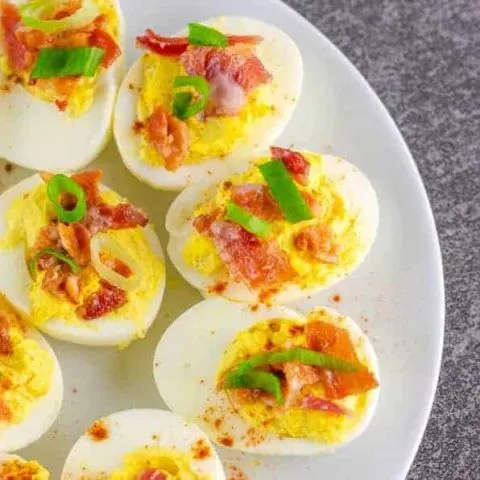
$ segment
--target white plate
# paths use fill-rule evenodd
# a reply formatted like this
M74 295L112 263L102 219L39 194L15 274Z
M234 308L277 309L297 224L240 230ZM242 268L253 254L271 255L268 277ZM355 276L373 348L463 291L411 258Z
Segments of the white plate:
M312 458L260 458L223 451L219 452L226 464L235 463L254 480L314 478L369 480L404 479L419 443L429 414L438 376L443 338L444 304L443 279L439 247L431 210L416 167L404 142L388 113L362 77L331 43L303 19L279 1L213 0L123 0L123 5L128 28L129 62L139 54L134 49L134 36L151 26L163 33L176 32L189 21L203 19L224 13L250 15L275 24L287 31L299 44L305 60L305 88L299 107L281 142L338 154L357 165L369 176L379 195L381 218L378 240L363 266L350 279L298 307L306 309L317 303L329 304L332 293L339 293L343 299L335 307L351 316L367 331L377 350L381 367L382 389L379 405L371 425L363 437L334 454ZM87 425L96 417L130 407L162 407L152 377L152 357L154 348L164 329L180 312L200 299L199 295L182 281L169 264L167 291L161 314L146 340L138 342L123 352L86 348L51 341L64 368L65 390L64 407L57 423L44 438L19 454L36 458L46 465L57 479L67 452ZM162 221L173 194L159 193L139 183L125 170L114 146L110 145L95 165L106 169L106 183L148 211L165 246L167 240ZM4 187L28 173L18 170L1 178Z

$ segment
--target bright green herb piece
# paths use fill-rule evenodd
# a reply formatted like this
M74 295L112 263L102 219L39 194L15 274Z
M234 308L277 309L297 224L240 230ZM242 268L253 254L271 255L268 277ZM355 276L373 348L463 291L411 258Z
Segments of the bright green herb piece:
M230 202L227 207L226 216L225 218L238 224L253 234L263 238L267 237L271 229L272 225L271 223L251 214L247 211L236 204L232 202Z
M82 220L86 214L87 210L87 206L85 193L82 187L72 179L62 174L59 174L52 177L47 186L47 194L53 205L56 214L59 220L66 223L73 223ZM76 206L71 210L65 209L61 203L61 197L63 193L68 193L72 195L76 198Z
M309 220L313 217L312 213L294 182L291 176L282 161L278 160L273 160L258 166L269 187L271 193L279 205L282 212L287 220L291 223L297 223L302 221Z
M199 97L198 100L194 101L194 96L191 92L181 91L176 93L173 100L172 109L173 115L182 120L192 117L204 110L207 106L210 95L210 85L204 77L200 76L179 76L175 78L173 86L175 88L182 88L189 87L195 89Z
M229 43L227 36L217 30L203 25L198 23L188 23L189 33L188 40L191 45L206 46L223 47L227 47Z
M45 255L50 255L69 265L72 272L76 274L80 273L81 269L79 265L70 257L64 254L58 250L51 248L45 248L37 253L28 263L28 268L33 278L36 274L36 270L38 259Z

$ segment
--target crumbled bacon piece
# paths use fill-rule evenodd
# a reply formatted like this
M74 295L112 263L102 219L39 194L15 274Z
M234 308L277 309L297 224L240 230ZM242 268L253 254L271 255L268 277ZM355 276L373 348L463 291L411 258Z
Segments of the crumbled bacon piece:
M92 236L98 233L108 230L116 230L139 227L145 227L148 223L148 218L145 213L141 210L128 203L119 204L114 206L101 203L90 208L89 209L84 223Z
M343 407L337 404L319 397L316 397L311 395L307 395L307 396L303 398L301 406L306 409L313 410L321 411L332 414L337 415L347 415L350 413Z
M338 264L339 245L335 241L334 234L331 228L327 225L319 225L315 226L307 226L300 230L295 236L293 241L296 249L306 254L312 259L325 263L334 264Z
M181 60L186 70L189 75L200 75L204 77L209 81L213 81L218 75L226 75L231 78L234 82L243 88L247 93L260 85L270 83L272 79L272 75L267 71L258 57L254 54L250 52L245 52L235 47L228 47L223 49L219 49L214 47L197 47L190 48L182 55Z
M41 229L38 234L34 245L32 249L32 253L34 254L39 251L49 247L58 249L60 246L60 238L58 230L58 223L51 223Z
M86 298L82 306L77 311L80 317L86 320L94 320L110 313L116 310L125 304L127 300L127 293L105 281L101 281L101 288Z
M90 170L92 171L87 171L76 174L70 178L75 181L82 187L85 192L88 206L95 205L101 201L101 196L99 186L101 180L103 176L103 172L99 170Z
M341 358L352 363L359 364L359 360L348 331L334 325L320 321L314 321L308 323L306 327L306 336L308 348ZM360 394L377 387L378 383L373 374L366 367L361 367L358 371L352 372L341 372L321 369L322 379L321 381L325 389L325 394L328 399L338 399L343 398L349 395Z
M74 303L78 303L80 291L79 282L79 277L71 272L69 268L66 264L57 264L48 268L46 271L42 281L42 288L51 294L61 299L67 299Z
M161 472L157 470L148 468L150 469L145 469L142 473L138 474L137 480L167 480L167 477Z
M17 32L21 22L21 18L17 8L15 5L7 1L0 2L0 19L1 29L3 32L3 41L9 65L15 72L20 72L28 68L31 60L31 57L25 45L21 43L17 36Z
M303 155L297 152L279 147L271 147L271 152L273 159L280 160L282 161L289 172L290 172L297 182L304 185L308 184L308 174L309 176L310 165Z
M266 185L256 184L243 184L241 185L233 186L231 200L238 205L246 210L253 215L255 215L269 221L281 220L283 216L278 204L271 195Z
M4 399L0 398L0 421L5 422L10 422L13 416L13 414L11 410L4 400Z
M320 218L321 218L324 212L324 211L314 194L305 191L301 193L306 203L312 212L315 217Z
M291 362L280 366L285 376L285 380L286 384L284 389L285 403L286 407L293 406L297 404L299 396L303 387L307 385L311 385L319 382L322 378L318 368L307 365L303 365L299 363Z
M192 223L197 232L205 236L210 236L211 232L211 228L212 224L216 221L219 215L219 210L215 210L207 214L203 214L199 215L193 219Z
M244 282L253 289L263 289L292 280L296 275L289 262L288 257L278 246L275 242L262 241L236 224L229 222L216 220L211 226L211 232L220 256L227 266L233 279Z
M90 246L90 234L86 227L78 222L70 225L60 224L58 226L58 230L62 246L73 259L81 266L87 266L90 262L91 257Z
M126 278L128 278L134 273L131 269L127 264L120 260L116 258L110 256L103 251L99 253L101 262L107 266L112 270Z
M107 32L101 29L96 28L92 33L89 39L89 45L95 47L103 49L105 53L102 63L103 67L109 68L121 54L121 50L119 46L113 37Z
M162 107L157 107L153 114L147 119L145 126L146 135L149 141L163 158L165 169L169 171L175 171L179 169L187 158L190 144L189 133L186 123L175 117Z

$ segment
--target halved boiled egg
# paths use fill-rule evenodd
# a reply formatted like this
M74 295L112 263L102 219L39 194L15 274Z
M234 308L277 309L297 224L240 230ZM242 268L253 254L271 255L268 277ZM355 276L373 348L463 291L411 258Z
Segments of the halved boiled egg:
M195 480L225 480L225 475L222 466L208 438L196 425L189 423L181 417L168 411L147 409L138 409L115 413L94 423L73 447L66 461L61 478L65 480L71 480L87 478L107 478L113 480L135 479L144 480L188 479Z
M189 32L180 32L179 37L163 37L150 30L137 39L137 46L148 50L132 67L122 84L116 106L114 118L114 133L124 163L135 176L156 188L171 190L179 190L220 169L246 161L254 152L264 149L280 135L289 120L300 94L303 78L303 67L301 55L294 41L285 33L273 26L250 18L226 16L212 19L199 24L189 24Z
M25 479L32 480L50 480L50 473L36 461L27 461L18 456L0 453L0 479L11 480L17 479L21 480Z
M375 240L379 215L376 194L369 181L355 166L338 157L272 147L270 154L259 157L249 168L240 173L214 176L210 181L192 186L180 193L171 205L166 218L166 228L170 235L168 249L172 262L187 281L207 295L220 295L236 301L285 303L301 297L305 297L329 286L347 276L363 261Z
M360 329L352 320L329 308L321 307L304 316L283 307L248 306L219 299L209 299L198 304L180 316L169 328L160 341L155 353L154 374L158 389L166 404L174 411L198 423L212 440L224 446L255 453L282 455L310 455L346 444L365 430L373 414L378 398L378 362L372 346Z
M54 171L70 171L83 167L97 156L110 138L112 116L117 89L123 73L123 59L124 27L122 14L118 0L84 0L68 2L61 0L40 3L35 0L4 0L0 6L0 157L27 168Z
M152 324L160 307L165 286L165 270L161 245L145 213L109 189L100 185L101 171L89 171L67 177L63 175L35 175L19 183L0 197L0 269L11 274L0 277L0 289L18 309L27 314L31 322L41 330L56 338L76 343L98 346L109 345L125 345L137 338L142 338Z
M29 327L0 294L0 451L9 452L25 447L40 438L51 426L57 417L61 407L63 398L63 383L61 370L56 355L45 339L35 330ZM24 478L22 477L5 477L9 478ZM0 478L4 478L0 473Z

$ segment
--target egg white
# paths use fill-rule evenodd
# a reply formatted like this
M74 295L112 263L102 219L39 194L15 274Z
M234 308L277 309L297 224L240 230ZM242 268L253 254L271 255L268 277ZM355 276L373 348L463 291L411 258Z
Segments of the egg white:
M136 327L133 321L127 318L105 318L101 317L85 326L70 322L60 318L54 318L47 321L38 328L52 337L65 341L80 344L95 346L114 346L127 343L136 336ZM11 272L11 275L0 275L0 292L4 293L12 304L26 315L30 316L31 306L29 295L32 280L25 261L23 245L19 246L13 249L0 249L0 271ZM0 239L6 234L7 230L5 219L5 214L13 200L30 191L43 182L39 175L35 175L22 181L8 190L0 196ZM154 322L160 308L165 288L165 275L163 273L158 289L147 311L144 315L144 330L148 330ZM152 226L148 225L144 230L153 253L164 262L163 251L159 240ZM104 186L102 190L108 190Z
M201 291L204 296L210 296L209 288L217 282L227 280L223 274L202 275L184 262L183 253L187 239L196 231L192 225L192 216L195 209L201 202L206 202L215 195L217 188L229 175L221 172L213 176L205 183L198 183L189 187L179 194L171 205L166 217L166 228L170 236L167 248L168 253L174 265L187 282ZM376 193L368 179L359 169L352 164L338 157L327 155L322 155L322 171L336 186L346 202L346 209L350 212L356 212L358 240L364 246L356 263L348 273L350 273L362 263L372 246L376 237L379 219L379 209ZM303 289L296 285L292 284L286 286L270 297L269 301L275 303L286 303L315 294L341 280L344 276L340 274L331 277L329 282L309 289ZM245 284L229 280L228 285L222 296L234 301L255 303L258 299L258 293L250 290Z
M340 445L324 444L303 439L281 438L273 434L268 434L264 442L254 446L249 441L247 431L250 427L231 407L226 392L216 392L215 377L225 351L238 333L262 321L278 318L306 322L305 317L293 311L280 306L252 308L247 305L228 302L222 299L208 299L196 305L181 315L167 330L157 346L154 358L154 377L160 394L169 408L181 415L198 423L201 427L214 442L218 442L219 431L203 418L207 407L213 407L216 412L221 412L222 420L221 434L226 433L234 439L233 448L247 452L272 455L310 455L330 450L348 443L358 436L367 428L376 406L379 392L378 388L368 393L368 405L362 420ZM349 318L341 315L333 309L322 307L331 317L331 322L348 330L355 343L359 342L373 372L378 380L378 361L371 344L358 326Z
M115 413L103 419L108 431L108 437L104 440L98 442L85 433L74 445L66 460L61 479L68 480L93 476L97 474L109 474L122 466L123 457L147 446L165 448L188 454L197 441L202 440L211 447L212 454L207 458L198 460L193 459L191 465L192 470L200 476L207 476L213 480L225 480L225 475L219 459L207 437L197 425L186 422L182 417L168 411L149 409L135 409Z
M0 427L0 451L7 452L15 451L25 447L36 441L46 433L55 421L60 411L63 400L63 393L64 389L61 368L55 353L52 348L43 336L35 330L31 328L26 332L26 337L35 341L45 350L50 354L54 362L54 368L52 373L51 386L47 394L37 400L34 404L24 420L20 423Z
M102 71L97 80L97 87L94 100L90 109L78 118L72 118L65 112L60 112L54 104L40 99L32 95L20 85L15 86L8 92L0 93L0 157L23 167L35 170L47 170L53 172L61 172L80 169L93 160L103 149L111 137L111 123L117 89L124 71L123 54L109 69ZM123 15L118 0L113 0L118 14L119 44L123 52L124 40L124 24ZM0 71L0 86L5 83L4 75ZM25 4L27 0L13 0L17 4ZM0 41L0 55L4 54Z
M132 84L141 88L143 84L143 71L141 58L136 61L126 76L120 89L114 115L114 134L120 153L127 168L139 179L158 189L171 190L179 190L208 176L213 171L226 169L228 165L246 161L254 152L264 149L278 138L289 121L301 92L303 77L303 64L301 55L294 41L285 33L276 27L254 19L243 17L228 16L206 20L203 24L217 27L230 34L247 35L260 35L265 38L256 48L256 53L273 77L271 103L277 108L275 117L267 116L253 123L245 135L245 139L238 143L230 154L223 158L206 159L198 164L185 165L171 173L161 166L152 166L145 163L140 157L140 136L135 134L132 128L137 116L137 93L128 87ZM177 35L185 35L187 31L182 31Z

